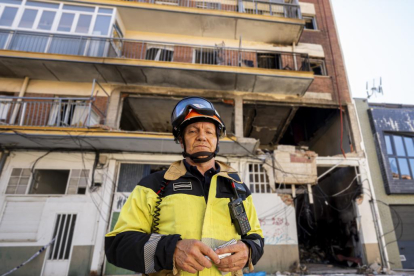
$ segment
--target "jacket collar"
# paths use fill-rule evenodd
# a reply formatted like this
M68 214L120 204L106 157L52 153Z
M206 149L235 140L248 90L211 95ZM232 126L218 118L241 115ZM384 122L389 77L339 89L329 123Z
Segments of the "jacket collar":
M166 172L164 176L164 179L171 181L176 180L181 177L185 175L187 172L186 168L184 164L183 160L181 160L172 163L169 168ZM228 175L237 174L237 171L233 169L233 168L222 162L218 161L216 161L220 168L220 172L217 175L232 179L232 180L240 183L241 182L236 180L232 177Z

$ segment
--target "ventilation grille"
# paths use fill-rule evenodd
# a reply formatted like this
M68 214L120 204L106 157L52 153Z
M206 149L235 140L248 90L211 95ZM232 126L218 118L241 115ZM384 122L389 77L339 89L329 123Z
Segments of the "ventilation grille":
M52 245L49 255L48 260L65 260L69 259L70 252L77 215L75 214L58 214L53 236L56 237L55 241Z

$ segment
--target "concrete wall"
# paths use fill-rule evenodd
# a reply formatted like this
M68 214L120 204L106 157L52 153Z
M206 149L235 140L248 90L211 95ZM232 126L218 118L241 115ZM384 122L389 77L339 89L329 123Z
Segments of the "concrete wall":
M368 114L368 102L364 99L355 99L356 108L360 123L366 153L369 164L373 186L374 186L375 192L378 202L378 206L380 214L381 223L384 233L389 233L385 235L385 240L388 245L386 247L388 254L390 263L392 268L402 268L402 264L400 260L399 253L398 244L395 242L397 237L396 238L390 208L384 204L395 205L413 205L414 201L414 195L387 195L385 188L383 179L381 175L381 169L378 156L373 134L370 125ZM385 204L381 203L380 201L384 202Z
M0 247L0 274L2 275L12 269L16 267L22 263L27 260L38 251L42 247L36 246L30 246L12 247L6 246L8 247ZM45 257L45 251L38 256L26 265L12 273L12 275L21 276L37 276L41 275L42 268Z

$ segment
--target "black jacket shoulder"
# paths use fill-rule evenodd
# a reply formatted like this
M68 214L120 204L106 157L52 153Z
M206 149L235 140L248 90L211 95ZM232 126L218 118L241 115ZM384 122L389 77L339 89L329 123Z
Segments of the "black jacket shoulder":
M166 170L162 170L151 174L141 179L137 185L138 186L142 186L151 189L155 192L157 192L159 189L161 185L164 180L164 176L166 172Z

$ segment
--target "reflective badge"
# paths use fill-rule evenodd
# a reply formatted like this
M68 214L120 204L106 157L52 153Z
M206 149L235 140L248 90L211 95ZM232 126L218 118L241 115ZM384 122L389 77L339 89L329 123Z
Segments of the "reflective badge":
M176 191L192 190L192 183L190 182L179 182L177 183L173 183L173 190Z

